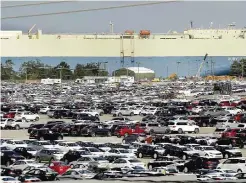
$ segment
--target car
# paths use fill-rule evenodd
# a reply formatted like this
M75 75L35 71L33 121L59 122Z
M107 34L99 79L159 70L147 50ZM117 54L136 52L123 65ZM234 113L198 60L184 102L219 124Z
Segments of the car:
M145 166L144 163L135 158L120 158L118 159L117 159L112 163L110 165L111 168L118 168L129 167L129 168L137 166L143 167Z
M64 152L61 151L57 149L43 149L41 150L36 153L36 157L35 158L37 162L41 162L45 161L47 162L56 161L60 161L64 155Z
M243 142L240 138L236 137L228 137L226 138L219 138L216 143L216 145L230 145L232 147L238 147L242 149L244 147L244 143Z
M190 132L199 133L200 129L200 127L198 126L185 121L179 120L175 121L170 121L168 125L168 128L169 126L171 132L179 132L177 133L181 134L185 132Z
M136 153L138 158L142 158L147 156L150 157L154 158L155 159L159 157L159 156L163 156L164 152L165 154L165 149L162 148L162 147L155 145L151 145L145 144L147 145L142 145L142 146L138 148Z
M30 139L46 140L61 140L63 139L63 135L59 133L53 132L50 130L45 128L41 129L43 128L35 130L34 130L30 133L29 138Z
M230 169L236 171L238 173L246 172L246 159L243 157L239 157L237 158L230 158L219 164L218 165L217 170L218 168L221 169Z
M199 153L200 156L210 157L211 158L215 158L222 159L223 157L222 153L214 148L215 147L209 146L196 146L195 145L194 150L198 151L196 152Z
M214 148L219 151L223 154L223 158L228 159L228 158L237 157L242 157L242 152L239 150L228 145L219 145Z

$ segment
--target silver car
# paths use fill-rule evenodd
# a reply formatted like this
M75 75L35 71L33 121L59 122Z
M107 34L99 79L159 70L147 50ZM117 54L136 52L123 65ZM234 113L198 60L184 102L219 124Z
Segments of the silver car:
M43 149L39 151L36 154L36 161L40 162L44 161L49 162L53 160L58 161L62 158L63 158L64 154L65 153L57 149Z

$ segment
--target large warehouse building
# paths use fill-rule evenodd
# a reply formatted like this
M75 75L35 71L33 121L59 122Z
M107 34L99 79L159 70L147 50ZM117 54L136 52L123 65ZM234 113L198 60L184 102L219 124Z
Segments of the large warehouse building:
M155 72L153 70L143 67L128 67L127 69L134 72L135 74L135 79L138 80L142 80L144 79L151 80L155 78Z

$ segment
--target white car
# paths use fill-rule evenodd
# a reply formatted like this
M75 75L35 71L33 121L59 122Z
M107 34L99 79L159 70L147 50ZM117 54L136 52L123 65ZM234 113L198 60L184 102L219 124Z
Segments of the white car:
M54 147L59 149L65 152L68 152L70 150L77 150L82 149L80 148L82 147L77 144L73 142L61 142L56 145Z
M239 113L242 113L242 110L238 108L234 107L230 107L226 106L227 107L221 107L225 109L224 110L229 112L231 114L235 115Z
M3 145L8 147L13 150L14 149L18 147L27 147L27 145L24 141L20 140L7 140L7 141L3 143Z
M221 163L217 166L217 169L230 169L236 171L238 173L246 172L246 158L244 157L240 157L238 158L230 158Z
M185 132L190 132L199 133L200 129L200 127L191 123L180 120L173 120L175 121L170 121L168 125L169 129L170 127L171 132L179 132L177 133L181 134Z
M40 112L41 114L45 114L50 110L52 109L48 106L45 107L41 108L40 107Z
M110 167L113 168L127 168L125 167L132 168L138 166L143 167L144 169L145 165L145 164L137 159L135 158L118 158L120 159L116 159L113 163L111 163Z
M136 115L140 115L141 112L144 107L145 106L136 106L132 108L132 110L135 116Z
M116 155L121 155L131 158L136 158L136 155L128 150L127 149L119 148L114 148L116 149L112 149L106 152L106 154L114 155L118 154Z
M198 155L203 156L211 158L215 158L222 159L223 157L222 153L219 151L215 149L213 148L215 147L209 146L197 146L193 148L195 149L193 150L195 150L200 154Z
M99 117L99 113L98 112L87 109L81 109L77 112L75 113L79 114L84 113L89 114L96 117Z
M94 147L85 147L81 148L80 146L81 149L89 152L93 155L98 156L102 156L106 153L104 152L103 151L98 149Z
M109 161L104 158L101 156L82 156L82 157L77 160L78 161L73 161L68 164L72 167L73 167L78 164L82 164L86 166L92 165L90 166L96 166L102 168L110 167L109 166Z
M20 113L16 113L15 118L13 118L17 120L30 121L39 121L40 118L38 114L35 114L31 112L22 112Z
M4 129L8 127L8 123L10 123L14 120L10 118L1 118L1 122L0 125L1 129Z
M49 141L33 141L31 145L31 147L37 150L46 149L50 149L54 148L54 144L53 146Z
M32 123L27 121L25 121L21 119L17 119L15 120L8 120L6 127L7 128L9 128L17 130L22 129L26 129L30 127Z
M9 176L0 176L0 183L20 183L22 182L13 177Z
M191 109L192 114L193 113L197 114L203 111L205 108L204 106L197 106Z
M238 173L236 171L228 169L216 169L213 171L219 172L217 173L225 174L233 176L234 176Z
M29 166L38 167L42 166L43 164L38 163L34 160L19 160L15 161L11 166L10 164L10 168L23 170L24 169Z

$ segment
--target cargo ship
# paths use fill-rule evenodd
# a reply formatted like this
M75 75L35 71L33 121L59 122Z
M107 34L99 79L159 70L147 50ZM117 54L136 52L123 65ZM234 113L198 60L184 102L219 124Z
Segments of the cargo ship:
M204 55L208 55L201 71L202 75L206 75L213 74L218 75L225 74L229 71L231 63L235 60L239 60L246 57L246 28L236 29L234 25L231 25L223 29L216 29L212 28L204 29L189 28L181 33L174 31L170 31L167 33L153 33L149 30L141 30L137 32L132 30L128 30L123 33L118 34L114 33L100 34L43 34L41 29L34 33L24 33L21 31L1 31L1 54L2 60L10 58L17 63L24 60L32 58L37 58L46 63L58 64L61 60L65 60L74 66L78 63L84 64L90 62L108 62L107 66L109 71L122 67L136 66L140 64L142 66L147 67L155 71L157 76L167 76L172 73L176 73L180 76L190 76L195 75L204 59Z

